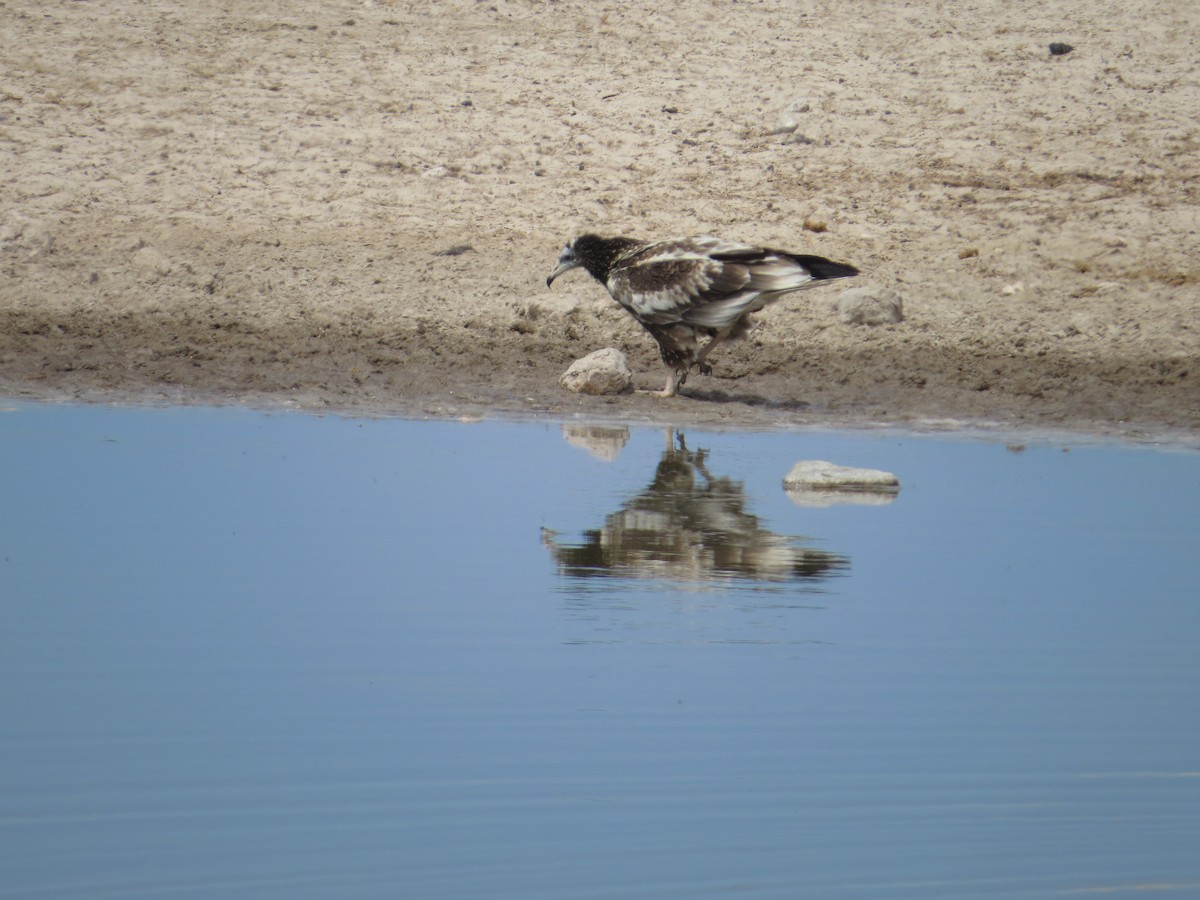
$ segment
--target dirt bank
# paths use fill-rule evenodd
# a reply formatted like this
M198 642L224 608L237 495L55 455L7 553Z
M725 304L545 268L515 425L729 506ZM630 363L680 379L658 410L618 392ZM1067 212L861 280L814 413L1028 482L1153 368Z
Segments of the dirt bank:
M1016 18L1007 4L686 1L668 6L624 2L266 3L79 2L49 6L10 0L2 6L0 86L0 393L110 400L215 400L368 411L445 414L528 411L746 425L951 418L1091 430L1200 432L1200 182L1197 178L1200 6L1175 2L1047 2ZM607 345L627 350L643 387L661 386L652 342L582 273L544 285L564 238L584 228L649 237L712 233L848 260L864 271L858 282L894 288L904 297L906 321L874 328L841 324L830 308L841 286L796 295L764 313L751 340L714 355L714 377L693 376L682 399L577 397L556 385L571 360ZM1074 44L1071 54L1051 56L1049 42Z

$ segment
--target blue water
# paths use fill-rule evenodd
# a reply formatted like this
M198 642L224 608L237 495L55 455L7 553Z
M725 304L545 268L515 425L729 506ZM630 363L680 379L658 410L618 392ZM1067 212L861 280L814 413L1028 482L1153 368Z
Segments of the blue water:
M0 897L411 897L415 898L1044 897L1076 894L1200 897L1200 453L1100 444L1026 443L864 433L713 433L611 428L598 437L558 423L465 423L327 418L230 410L10 405L0 421ZM797 506L780 482L798 458L892 470L903 485L891 502Z

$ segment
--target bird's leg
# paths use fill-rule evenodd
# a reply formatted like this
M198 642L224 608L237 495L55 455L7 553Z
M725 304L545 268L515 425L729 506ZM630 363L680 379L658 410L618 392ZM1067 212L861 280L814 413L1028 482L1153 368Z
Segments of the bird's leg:
M686 380L687 376L687 369L678 369L672 368L669 373L666 385L660 396L664 398L669 398L677 395L679 387L681 387Z
M722 339L722 335L714 334L705 346L699 350L693 363L701 374L708 376L712 374L713 369L711 365L706 363L706 358L710 353Z

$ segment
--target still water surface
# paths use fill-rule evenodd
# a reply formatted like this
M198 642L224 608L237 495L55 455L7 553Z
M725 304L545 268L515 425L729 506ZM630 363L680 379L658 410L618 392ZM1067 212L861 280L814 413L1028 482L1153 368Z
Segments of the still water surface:
M1118 446L1001 443L865 433L711 433L531 424L359 420L207 409L169 410L9 405L0 422L0 802L0 897L360 897L477 898L911 897L1200 896L1200 454ZM903 486L896 498L788 496L780 481L798 458L895 471Z

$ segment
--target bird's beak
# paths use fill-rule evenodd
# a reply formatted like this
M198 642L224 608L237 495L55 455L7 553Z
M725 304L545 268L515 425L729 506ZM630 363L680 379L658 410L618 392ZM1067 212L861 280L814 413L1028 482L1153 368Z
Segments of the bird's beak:
M549 288L555 279L564 273L581 265L577 262L572 261L568 262L561 262L549 275L546 282Z

